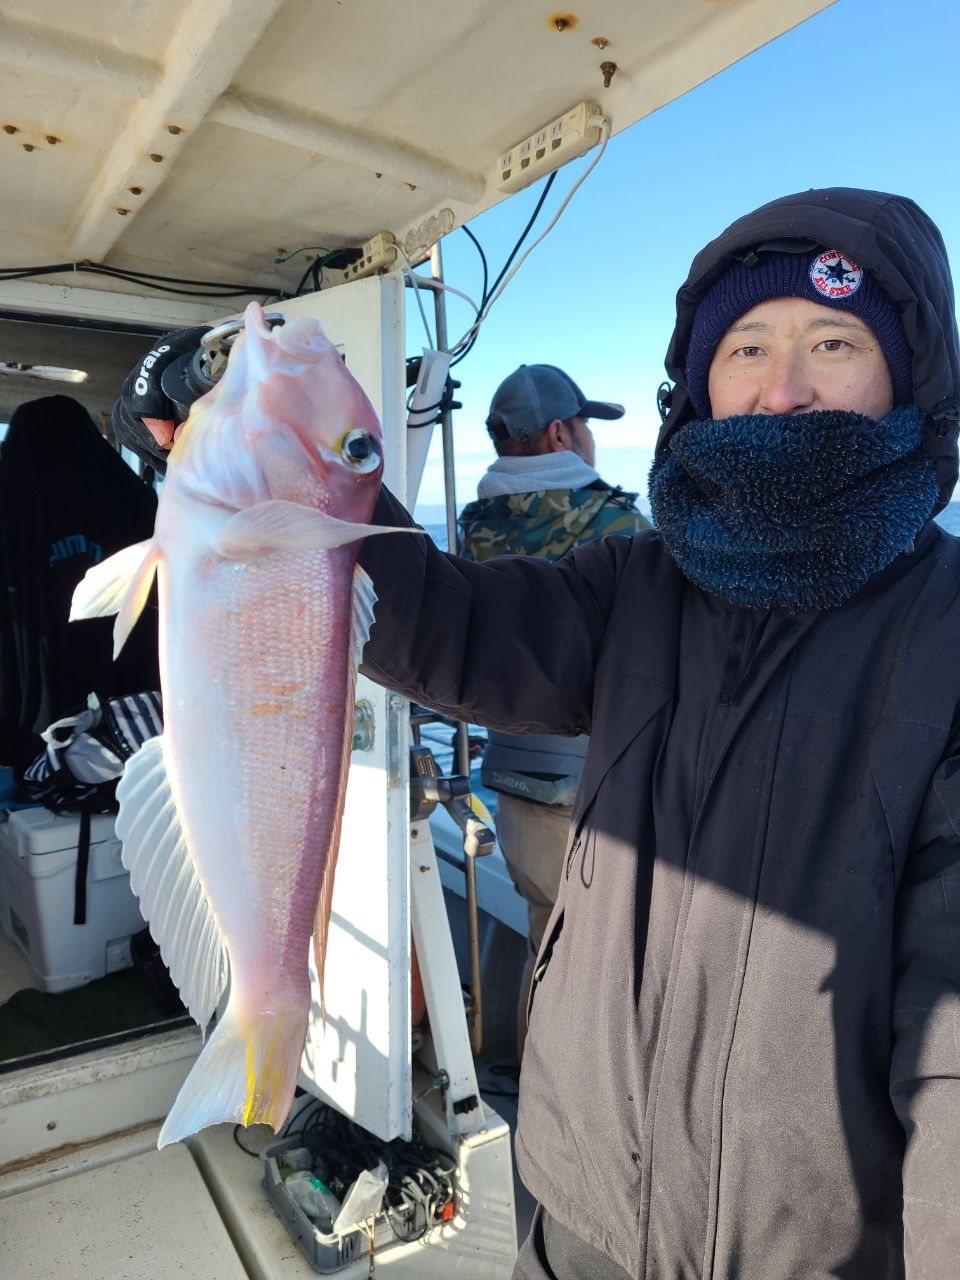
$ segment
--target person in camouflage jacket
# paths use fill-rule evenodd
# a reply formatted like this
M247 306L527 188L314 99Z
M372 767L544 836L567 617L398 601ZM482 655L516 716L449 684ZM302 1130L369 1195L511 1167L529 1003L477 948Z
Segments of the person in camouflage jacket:
M611 533L630 536L649 524L635 506L638 495L598 480L580 489L555 489L505 494L479 499L467 505L459 516L464 556L479 562L501 554L537 555L556 560L577 545Z
M480 481L478 500L467 505L459 517L461 552L466 558L480 562L496 555L531 555L556 561L578 545L612 534L629 536L650 526L636 506L637 495L605 483L594 470L595 442L586 421L592 417L616 420L624 413L622 405L587 400L576 383L557 367L540 364L520 367L501 384L493 397L487 427L499 455ZM517 1053L522 1056L526 1025L525 1011L535 957L557 896L572 804L586 752L587 738L506 734L491 730L481 772L483 783L498 793L496 824L499 843L514 884L529 908L528 961L521 980L517 1020Z

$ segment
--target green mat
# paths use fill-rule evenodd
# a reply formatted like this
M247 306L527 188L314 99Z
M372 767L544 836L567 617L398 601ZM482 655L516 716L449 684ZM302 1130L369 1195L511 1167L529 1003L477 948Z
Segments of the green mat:
M0 1009L0 1062L139 1028L183 1016L183 1010L165 1015L149 997L134 969L126 969L66 992L53 995L29 988L16 992Z

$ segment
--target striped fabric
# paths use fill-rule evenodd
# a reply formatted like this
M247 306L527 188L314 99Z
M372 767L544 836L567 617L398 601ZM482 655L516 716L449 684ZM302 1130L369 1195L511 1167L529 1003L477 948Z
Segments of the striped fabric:
M162 733L163 723L160 693L149 691L108 700L102 705L94 692L89 695L86 708L54 723L41 736L47 745L22 774L21 785L27 796L55 810L88 808L102 811L115 808L114 785L123 772L124 764L146 740Z

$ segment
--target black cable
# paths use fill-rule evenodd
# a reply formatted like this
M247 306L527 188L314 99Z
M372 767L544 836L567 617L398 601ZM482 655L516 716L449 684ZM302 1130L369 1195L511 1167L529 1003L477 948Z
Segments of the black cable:
M253 1151L244 1146L239 1137L239 1131L243 1126L237 1123L233 1130L233 1139L237 1146L246 1154L256 1159L260 1158L258 1153Z
M468 236L475 246L480 257L482 266L483 280L481 294L481 298L484 303L488 295L488 264L485 254L479 241L466 224L462 224L460 229Z
M479 309L481 317L489 300L495 293L517 255L539 214L559 171L554 170L547 179L533 212L510 253L500 272L488 290L485 286ZM469 354L476 342L482 327L482 321L462 349L451 362L451 369ZM467 230L466 225L462 229Z
M296 287L294 297L300 296L308 277L312 275L314 291L321 291L324 271L327 266L335 270L344 270L363 256L363 249L355 246L329 250L324 255L313 258L308 264Z
M546 198L557 176L557 169L547 179L542 192L531 216L499 274L490 288L489 293L484 300L484 304L496 291L503 279L535 222L542 208Z
M89 269L111 274L121 274L129 277L146 281L158 281L176 284L183 284L233 290L231 291L264 292L276 291L274 285L269 288L250 285L234 284L218 281L199 280L194 278L173 277L160 274L143 272L133 268L122 268L100 263L80 263L78 269Z
M257 286L235 285L224 282L203 281L190 278L173 277L142 272L132 269L114 267L100 263L71 261L63 263L44 264L30 267L0 268L0 278L28 275L40 275L54 273L69 273L85 271L121 276L132 280L149 281L159 281L178 284L192 284L198 287L204 286L219 289L224 289L268 292L269 290Z
M277 296L279 292L276 286L265 287L252 285L228 285L199 281L185 281L195 284L197 288L190 290L175 289L170 283L165 283L163 277L142 276L128 271L103 266L99 264L89 264L77 267L78 271L102 275L147 287L184 296L211 297L230 297L257 294L264 296Z
M147 287L185 296L204 297L229 297L256 294L267 296L283 296L276 286L266 286L231 284L158 275L91 263L67 262L20 268L0 268L0 280L13 280L60 273L84 273L104 275ZM170 288L171 284L191 284L197 287L191 291Z
M313 270L316 259L309 261L294 291L293 297L299 297L308 278Z
M410 1142L397 1138L385 1143L368 1133L353 1121L321 1103L314 1109L305 1106L292 1120L300 1123L300 1130L285 1128L282 1136L298 1139L310 1150L317 1167L323 1166L322 1177L331 1191L342 1199L363 1169L374 1169L381 1159L389 1171L382 1211L399 1239L411 1242L422 1238L440 1222L443 1208L454 1201L456 1164L447 1154L427 1146L417 1134Z

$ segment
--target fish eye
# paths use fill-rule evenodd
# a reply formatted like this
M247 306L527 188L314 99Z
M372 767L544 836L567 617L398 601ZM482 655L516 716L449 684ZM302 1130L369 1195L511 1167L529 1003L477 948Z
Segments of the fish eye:
M344 460L352 469L361 474L368 474L378 469L382 461L382 455L379 443L369 432L361 429L355 429L346 433L341 443L340 452Z

